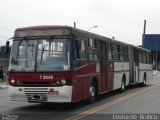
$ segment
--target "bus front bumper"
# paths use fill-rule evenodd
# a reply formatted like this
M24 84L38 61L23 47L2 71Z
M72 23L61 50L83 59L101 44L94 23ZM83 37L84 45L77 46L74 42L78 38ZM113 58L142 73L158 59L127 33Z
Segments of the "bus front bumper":
M54 87L17 87L9 86L9 91L11 100L14 101L18 101L31 102L35 103L52 102L59 102L57 103L64 102L73 102L71 101L72 99L72 86L68 86Z

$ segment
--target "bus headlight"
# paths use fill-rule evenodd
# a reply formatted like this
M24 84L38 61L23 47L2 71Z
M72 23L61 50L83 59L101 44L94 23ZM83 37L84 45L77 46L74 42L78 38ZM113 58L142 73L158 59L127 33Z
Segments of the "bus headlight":
M61 82L62 85L65 85L66 84L66 80L64 79L62 79Z
M13 78L10 82L13 86L16 82Z

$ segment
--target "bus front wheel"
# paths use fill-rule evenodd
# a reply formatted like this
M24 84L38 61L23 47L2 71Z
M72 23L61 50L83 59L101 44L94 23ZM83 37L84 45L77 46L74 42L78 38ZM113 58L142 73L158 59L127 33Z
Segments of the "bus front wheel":
M89 95L88 102L91 103L95 102L96 96L96 86L94 81L91 81L89 89Z

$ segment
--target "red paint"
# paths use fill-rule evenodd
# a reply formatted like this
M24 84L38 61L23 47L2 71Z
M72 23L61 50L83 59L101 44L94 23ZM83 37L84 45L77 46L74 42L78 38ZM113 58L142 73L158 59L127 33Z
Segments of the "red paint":
M57 84L58 79L59 80L66 79L68 83L69 81L70 83L71 77L71 72L43 72L31 73L31 72L29 73L25 72L27 73L22 72L24 73L20 72L9 72L9 82L10 84L10 80L15 79L13 80L19 81L20 84L15 85L18 86L35 87L33 86L38 87L44 87L57 86L61 86L61 84ZM51 76L52 74L53 78L54 79L41 79L42 74L43 75L46 76Z
M87 64L79 69L75 70L76 71L60 72L41 72L33 73L15 72L9 72L9 80L14 79L14 80L18 80L21 84L16 86L20 86L39 87L53 87L62 86L57 84L57 80L60 80L65 79L70 82L73 87L72 98L72 102L75 102L83 100L88 98L89 96L89 89L90 81L95 77L97 78L98 84L98 91L99 93L103 91L112 91L113 89L114 68L114 63L112 62L109 63L110 68L109 69L109 77L108 82L107 84L106 82L106 69L104 66L102 69L102 74L100 73L96 73L96 62L91 62ZM52 75L54 79L50 80L44 80L40 79L40 75ZM55 95L59 94L58 93L54 91L49 94ZM107 89L106 87L106 83L107 85Z
M106 91L107 88L106 87L107 82L106 79L107 79L106 72L106 66L104 66L102 67L101 80L102 83L101 84L102 89L101 87L101 91Z
M113 62L109 62L109 71L108 82L107 84L106 82L106 69L104 66L102 69L102 74L100 73L96 73L96 62L91 62L87 64L79 69L75 70L76 71L60 72L41 72L33 73L15 72L9 72L9 80L14 79L14 80L18 80L21 84L16 86L20 86L39 87L53 87L62 86L57 84L57 80L65 79L69 81L73 87L72 98L72 102L75 102L83 100L88 98L89 96L89 89L90 81L95 77L97 78L98 84L98 91L99 93L103 91L112 91L113 89L114 68L114 64ZM54 79L50 80L44 80L40 79L40 75L48 75L48 76L52 75ZM59 94L55 91L52 91L48 93L51 95L57 95ZM106 87L106 83L107 85L107 89Z
M97 73L96 75L96 62L91 62L89 63L83 67L74 71L74 75L73 80L74 78L73 87L73 92L72 101L75 102L86 99L89 97L89 88L90 82L95 76L98 80L99 82L100 78L99 80L100 76L100 73Z

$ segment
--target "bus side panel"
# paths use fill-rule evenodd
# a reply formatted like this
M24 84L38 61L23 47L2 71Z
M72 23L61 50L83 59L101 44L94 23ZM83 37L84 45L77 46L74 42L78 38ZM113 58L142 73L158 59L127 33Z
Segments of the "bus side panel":
M148 82L152 80L153 80L153 75L152 77L153 74L152 65L148 65L151 69L152 70L148 70L147 73L147 77L146 81Z
M99 82L100 74L98 71L96 74L96 62L91 62L86 65L74 71L73 86L72 98L72 102L77 102L88 98L89 96L89 90L90 82L93 78L97 78L98 84L99 86Z
M138 83L144 82L143 81L144 74L145 70L144 67L146 67L142 64L144 63L139 63L139 79Z
M144 78L144 74L146 73L146 81L148 82L152 80L152 66L153 65L149 64L140 63L139 66L139 83L143 82Z
M121 88L121 84L122 80L124 74L125 75L126 85L130 84L129 83L129 63L123 62L115 62L114 65L115 69L114 70L114 85L113 90L115 90Z
M89 82L89 80L87 76L83 76L77 75L76 76L74 80L73 86L72 97L72 102L77 102L87 98L87 90Z

